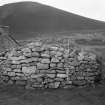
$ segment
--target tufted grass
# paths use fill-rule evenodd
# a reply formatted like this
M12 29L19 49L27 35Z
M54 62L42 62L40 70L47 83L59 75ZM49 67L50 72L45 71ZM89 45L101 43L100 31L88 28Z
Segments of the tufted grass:
M38 89L34 90L25 90L21 87L15 86L4 86L0 85L0 105L105 105L105 81L103 81L103 83L96 86L95 88L91 87L80 88L68 89L48 89L42 90Z

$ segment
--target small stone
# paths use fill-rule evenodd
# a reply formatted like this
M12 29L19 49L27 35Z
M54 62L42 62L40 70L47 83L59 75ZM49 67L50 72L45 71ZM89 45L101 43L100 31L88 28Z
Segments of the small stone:
M32 52L31 55L32 53L32 57L39 57L41 55L37 52Z
M36 81L39 83L42 83L43 82L43 78L39 77L37 79L36 77Z
M30 61L29 66L36 66L37 63L35 62L31 62Z
M62 63L58 63L57 66L59 68L63 68L64 64Z
M51 50L56 50L54 51L58 50L58 47L54 46L53 46L50 47Z
M35 58L31 57L33 58L28 58L24 60L21 60L20 63L28 63L36 61L39 61L39 58Z
M55 74L56 72L56 70L46 70L46 73L49 74Z
M47 64L37 63L37 69L48 69L49 67L49 65Z
M50 63L50 67L53 68L57 67L56 66L56 63Z
M67 84L72 85L72 81L68 80L70 81L66 81L65 84L67 85L69 85Z
M71 67L72 66L78 66L79 64L79 62L75 60L76 61L70 62Z
M14 81L16 77L11 77L11 81L12 79Z
M21 69L22 66L20 65L16 65L17 69Z
M67 78L67 75L65 74L57 74L57 77L60 78Z
M41 59L41 63L46 63L44 64L49 63L50 63L50 60L48 59Z
M60 62L63 63L66 61L63 59L61 59Z
M54 82L54 79L52 78L45 78L44 81L44 83L49 83Z
M89 53L89 58L92 60L96 60L96 55L92 53Z
M77 80L83 80L85 78L82 76L77 76Z
M33 50L31 51L36 52L40 52L44 50L40 48L42 47L36 47L31 49Z
M28 63L27 59L23 60L21 60L20 63Z
M54 74L48 74L46 75L50 78L55 78L56 75Z
M27 63L22 63L21 66L24 67L29 67L31 65L29 63L25 64Z
M12 69L10 68L6 68L6 71L12 71Z
M38 41L39 42L34 42L34 46L39 46L39 48L42 44L42 42Z
M61 74L66 74L66 70L61 70L59 69L55 71L58 73Z
M22 71L25 75L25 73L30 74L35 73L36 69L36 66L31 66L29 67L22 67Z
M27 80L27 78L24 76L19 74L13 78L12 78L12 80L21 80L22 81L22 80ZM17 73L16 73L17 74ZM19 75L19 76L18 75Z
M60 82L55 82L55 88L58 88L60 84Z
M19 69L15 69L12 71L17 72L21 72L21 70Z
M32 73L31 78L36 78L43 77L43 74L33 74Z
M57 55L56 54L56 51L52 50L54 51L50 51L50 55L53 56Z
M49 88L59 88L60 82L53 82L55 83L51 83L47 84L49 85Z
M80 53L78 57L78 59L79 61L84 59L84 55L83 55Z
M52 58L51 61L51 62L56 63L60 62L58 61L60 60L56 58Z
M31 52L30 48L24 48L21 50L25 53L31 53Z
M16 73L16 76L24 77L24 74L20 73Z
M37 62L39 61L39 58L37 57L32 57L32 59L31 57L32 61Z
M30 53L23 53L25 57L32 57L32 54Z
M47 58L50 58L50 55L45 53L43 53L42 52L41 57Z
M14 61L22 60L26 58L23 56L16 57L12 56L14 57L10 57L8 58Z
M14 60L13 59L12 64L20 64L20 61L16 61Z
M15 72L8 72L8 75L11 76L15 76Z
M64 81L64 79L62 78L56 78L53 80L58 81Z
M7 52L7 56L10 57L18 55L17 54L16 48L15 50L14 48L9 52Z
M46 74L46 70L39 70L39 73ZM37 69L37 71L38 71L38 70Z
M8 58L4 57L0 57L0 60L6 60Z
M1 74L5 76L8 75L8 71L5 71ZM11 72L11 71L10 70L10 72Z
M56 52L56 55L54 56L58 57L63 55L62 52Z

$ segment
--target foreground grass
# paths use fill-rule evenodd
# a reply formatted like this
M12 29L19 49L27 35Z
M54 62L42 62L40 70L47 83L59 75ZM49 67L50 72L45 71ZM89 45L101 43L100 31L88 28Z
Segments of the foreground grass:
M90 87L84 88L67 89L54 89L38 90L39 89L35 90L25 90L22 88L20 88L16 86L0 86L0 105L105 105L105 84L101 85L100 85L95 88Z

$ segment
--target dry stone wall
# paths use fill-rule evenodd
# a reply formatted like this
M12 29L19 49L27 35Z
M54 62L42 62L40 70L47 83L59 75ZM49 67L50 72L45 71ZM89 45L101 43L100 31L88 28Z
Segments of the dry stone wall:
M43 45L39 42L35 42L37 43L30 43L23 47L14 49L5 53L1 53L0 57L0 61L1 75L0 73L1 78L1 82L8 84L14 85L19 85L25 87L26 89L41 88L70 88L74 86L85 86L94 82L97 76L101 73L100 65L97 61L97 58L95 54L88 52L83 51L79 51L75 49L72 49L69 51L63 48L51 45Z

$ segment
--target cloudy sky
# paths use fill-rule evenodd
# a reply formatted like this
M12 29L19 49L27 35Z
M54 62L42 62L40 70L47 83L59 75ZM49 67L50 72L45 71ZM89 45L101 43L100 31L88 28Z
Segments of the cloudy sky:
M29 1L33 1L45 4L61 9L74 13L87 17L103 21L105 21L105 0L27 0ZM23 1L28 1L26 0L0 0L0 6L4 4L9 3Z

